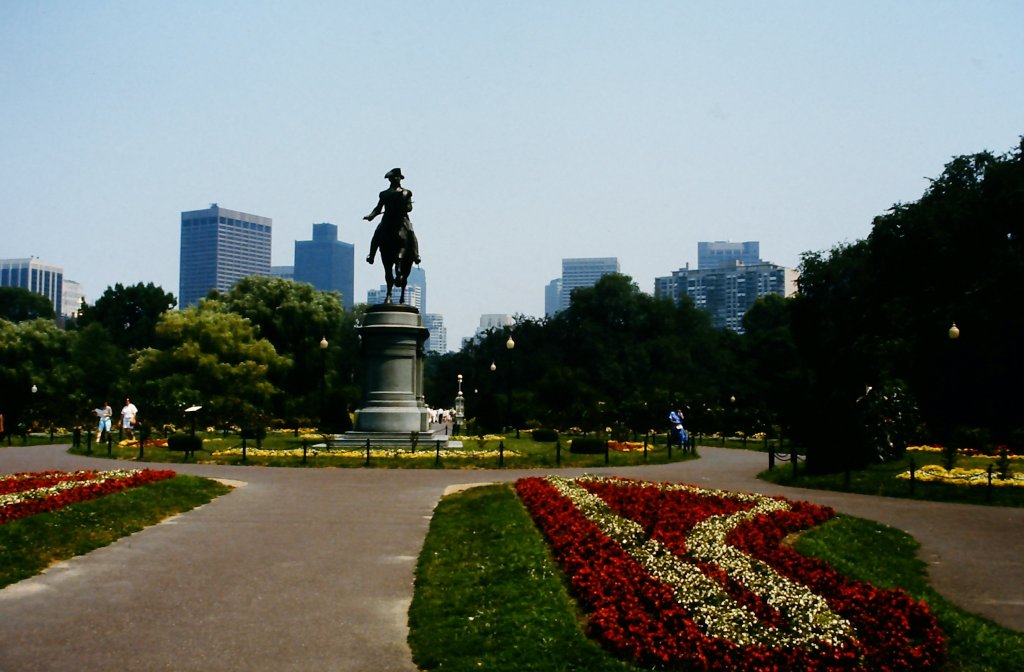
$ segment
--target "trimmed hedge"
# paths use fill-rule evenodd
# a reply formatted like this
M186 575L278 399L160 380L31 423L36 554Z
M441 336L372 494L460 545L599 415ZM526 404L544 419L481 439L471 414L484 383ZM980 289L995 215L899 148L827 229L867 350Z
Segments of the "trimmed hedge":
M607 447L607 439L599 437L579 437L572 440L569 447L570 452L581 454L605 454Z
M177 433L170 436L167 441L167 446L168 450L185 452L186 454L195 452L202 449L203 443L203 439L199 436L194 436L189 434Z
M555 442L558 438L558 434L556 430L543 428L539 428L532 431L532 437L534 441L541 442Z

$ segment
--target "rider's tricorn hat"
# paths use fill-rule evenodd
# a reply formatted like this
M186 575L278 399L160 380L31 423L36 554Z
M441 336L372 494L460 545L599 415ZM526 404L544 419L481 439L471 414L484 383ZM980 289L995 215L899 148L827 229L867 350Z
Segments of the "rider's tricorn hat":
M402 173L400 168L394 168L385 174L385 178L389 179L393 177L397 177L399 179L405 179Z

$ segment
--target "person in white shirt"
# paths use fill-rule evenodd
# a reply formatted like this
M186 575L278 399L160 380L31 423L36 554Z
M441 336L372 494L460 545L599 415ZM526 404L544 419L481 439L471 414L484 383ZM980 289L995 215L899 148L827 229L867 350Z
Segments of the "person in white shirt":
M123 430L128 439L133 440L134 438L133 429L138 411L137 407L132 403L130 399L126 398L124 407L122 409L121 413Z

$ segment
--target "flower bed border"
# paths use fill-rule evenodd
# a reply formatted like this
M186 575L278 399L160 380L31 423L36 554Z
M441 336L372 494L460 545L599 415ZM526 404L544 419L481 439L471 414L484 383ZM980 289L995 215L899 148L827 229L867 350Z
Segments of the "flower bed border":
M784 536L822 522L835 514L829 509L806 503L684 486L590 477L575 480L535 477L518 480L515 488L552 549L588 619L588 630L613 652L643 665L702 669L917 670L938 668L944 657L944 637L926 606L899 590L882 590L845 578L823 562L809 559L780 544ZM823 602L814 616L803 620L785 600L806 593ZM806 631L807 624L824 624L823 634ZM781 600L773 592L776 586L791 596Z
M174 477L177 473L172 470L98 470L28 472L22 472L0 476L0 524L48 511L54 511L74 503L90 500L106 495Z

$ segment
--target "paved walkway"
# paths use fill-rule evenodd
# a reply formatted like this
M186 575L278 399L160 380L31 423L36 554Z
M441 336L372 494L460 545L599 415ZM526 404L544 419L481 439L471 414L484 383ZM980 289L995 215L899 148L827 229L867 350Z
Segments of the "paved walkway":
M241 670L364 671L415 670L407 644L407 611L412 595L414 568L435 505L449 485L516 479L525 472L358 469L284 469L175 464L177 471L244 482L231 494L0 591L0 670ZM921 502L779 487L758 481L752 476L765 465L763 454L703 447L701 460L677 464L589 471L784 495L832 506L839 511L884 522L917 537L934 586L957 604L1024 632L1024 510ZM108 460L67 455L63 446L0 448L0 472L111 467Z

